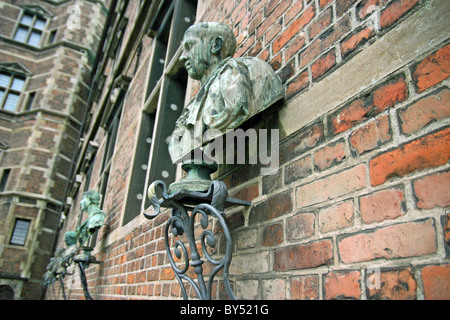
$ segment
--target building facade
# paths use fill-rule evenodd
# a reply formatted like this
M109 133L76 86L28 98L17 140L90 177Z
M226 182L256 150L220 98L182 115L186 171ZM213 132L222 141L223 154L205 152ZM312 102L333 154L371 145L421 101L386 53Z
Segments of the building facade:
M0 291L8 297L19 299L38 299L43 297L42 276L52 253L60 220L60 213L70 177L71 165L86 115L91 83L90 76L100 42L104 23L106 19L107 5L101 1L0 1L0 102L1 178L0 207Z
M153 213L146 191L152 181L161 180L169 183L183 177L181 167L172 165L167 150L167 140L185 104L201 89L196 81L189 79L179 59L184 31L193 23L203 21L224 22L234 30L238 45L235 57L255 56L267 61L277 73L286 88L285 100L246 124L244 128L277 129L279 133L279 159L274 175L261 174L262 163L221 166L213 177L227 184L229 196L251 202L251 207L235 206L225 211L233 242L233 252L229 275L232 288L238 299L450 299L449 223L450 189L449 179L450 133L448 77L450 73L449 2L444 0L291 0L137 1L113 0L104 7L93 1L78 1L105 14L103 35L91 72L86 121L79 144L74 143L76 151L68 190L61 202L72 204L61 209L62 220L56 247L64 247L63 234L76 229L87 216L79 209L83 191L96 189L101 195L100 207L106 212L105 224L95 237L93 254L101 264L91 264L86 272L89 290L94 299L182 299L182 291L169 262L164 242L165 223L172 213L166 209L154 220L147 220L142 213ZM64 290L69 299L85 299L78 271L74 266L74 274L64 277ZM211 251L219 257L224 254L224 233L213 223L217 243ZM227 298L220 275L212 287L213 299ZM47 288L46 299L62 299L62 293L58 283ZM187 296L196 298L195 290L187 285ZM4 151L3 164L12 144L5 141L10 147ZM25 207L40 207L29 203Z

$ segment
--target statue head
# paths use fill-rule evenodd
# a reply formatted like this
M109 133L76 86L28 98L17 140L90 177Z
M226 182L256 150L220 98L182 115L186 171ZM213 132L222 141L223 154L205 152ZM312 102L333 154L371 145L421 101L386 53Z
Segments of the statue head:
M86 210L89 206L89 205L93 204L98 206L100 202L100 196L98 192L94 190L90 190L85 192L84 191L83 196L81 202L81 208L82 210Z
M77 233L74 231L67 231L64 236L65 242L67 246L72 246L72 245L76 244L77 237Z
M226 58L231 56L235 53L236 47L236 39L231 28L222 23L214 22L202 22L191 26L185 32L182 44L183 51L179 61L184 63L189 76L194 79L202 81L206 79L220 62Z

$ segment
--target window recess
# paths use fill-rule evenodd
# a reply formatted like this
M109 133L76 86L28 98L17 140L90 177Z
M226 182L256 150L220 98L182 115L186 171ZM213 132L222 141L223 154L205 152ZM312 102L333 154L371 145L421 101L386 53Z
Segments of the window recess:
M176 121L179 117L184 106L188 75L183 65L178 60L181 54L181 41L187 28L194 23L197 1L182 0L163 1L149 27L149 34L154 37L152 53L152 60L150 64L145 101L142 111L141 121L137 145L134 158L130 186L128 192L125 214L123 224L127 223L150 205L146 195L148 184L156 180L162 180L168 184L175 182L176 166L172 164L168 150L168 138L174 129Z

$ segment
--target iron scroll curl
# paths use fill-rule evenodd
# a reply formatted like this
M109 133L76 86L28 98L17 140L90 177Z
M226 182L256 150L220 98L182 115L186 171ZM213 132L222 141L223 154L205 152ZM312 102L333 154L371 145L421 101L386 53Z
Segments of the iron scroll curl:
M228 278L233 249L231 235L225 219L224 209L227 199L227 189L224 183L220 181L212 181L210 188L206 193L200 192L181 190L174 193L168 194L166 185L163 181L159 180L152 183L147 192L154 210L153 214L143 213L147 219L154 219L161 211L161 207L172 208L172 215L165 224L164 239L168 258L176 278L179 282L184 299L189 299L183 281L187 281L191 286L200 300L211 300L212 286L215 277L219 271L223 270L223 282L225 290L230 299L236 300ZM208 248L215 248L217 244L216 235L209 229L210 223L209 217L216 219L223 231L226 244L225 255L217 260L208 252ZM200 219L200 225L202 229L199 239L202 254L199 253L195 231L197 215ZM203 275L203 265L207 261L214 266L206 282ZM189 267L193 267L197 277L197 282L188 275ZM190 254L185 243L179 239L184 235L190 250ZM173 246L171 246L170 233L174 238ZM157 198L157 193L161 198Z

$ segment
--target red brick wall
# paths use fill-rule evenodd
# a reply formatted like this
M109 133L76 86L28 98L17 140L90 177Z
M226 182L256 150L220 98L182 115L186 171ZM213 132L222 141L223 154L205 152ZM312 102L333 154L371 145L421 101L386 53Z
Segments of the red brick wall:
M322 0L312 1L274 0L224 1L216 0L199 7L197 21L222 21L232 26L238 41L237 56L257 56L269 62L277 72L286 87L286 98L279 111L265 119L270 128L280 128L280 167L275 175L260 176L260 165L245 165L229 168L218 177L229 186L229 195L252 202L251 208L234 208L228 211L226 218L232 234L234 248L230 276L237 297L247 299L450 299L449 157L449 91L448 86L450 47L447 35L434 37L422 45L420 35L427 30L439 30L441 20L421 20L422 15L439 17L444 1L436 1L431 6L425 1L375 0ZM96 299L152 299L181 298L180 288L166 256L163 234L170 213L166 212L151 221L138 217L126 226L120 226L125 196L120 189L127 180L127 156L122 153L133 150L134 104L124 108L123 118L129 124L122 126L117 144L121 154L116 156L118 174L110 177L113 191L105 198L112 213L111 221L96 252L103 265L89 267L88 276L91 292ZM67 285L72 298L83 298L78 278L71 278ZM306 100L320 89L320 95L337 97L331 103L321 99ZM392 43L380 51L389 38L409 45L403 52ZM223 234L216 228L219 244L215 250L221 255L224 251ZM142 84L143 78L134 78L128 91L134 93ZM213 285L214 297L225 298L221 283ZM379 52L379 59L356 64L371 52ZM417 26L406 38L400 36L411 25ZM140 103L136 97L127 97L126 102Z

